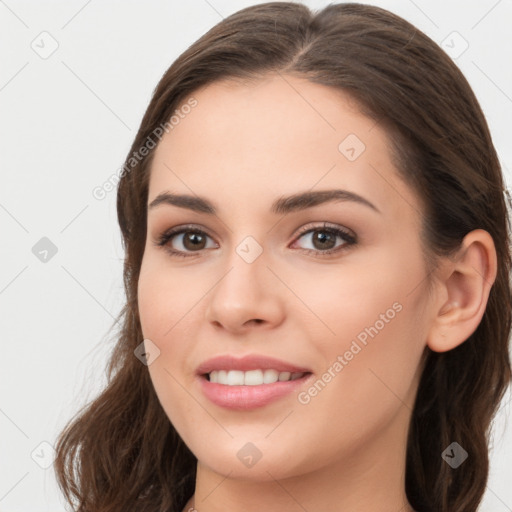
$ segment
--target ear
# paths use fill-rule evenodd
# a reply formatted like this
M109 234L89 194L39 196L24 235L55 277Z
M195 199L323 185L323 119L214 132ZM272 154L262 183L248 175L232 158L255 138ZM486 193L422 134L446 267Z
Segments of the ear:
M437 285L437 289L434 318L427 339L427 344L430 349L436 352L443 352L453 349L469 338L477 328L482 318L486 308L490 290L495 280L497 271L497 259L495 247L492 237L486 230L478 229L467 234L462 241L461 248L455 258L449 259L444 269Z

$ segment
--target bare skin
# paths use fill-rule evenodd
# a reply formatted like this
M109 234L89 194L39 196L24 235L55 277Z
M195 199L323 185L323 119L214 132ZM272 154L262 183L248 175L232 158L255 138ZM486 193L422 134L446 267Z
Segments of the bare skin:
M148 234L139 281L138 300L143 335L158 347L160 354L148 368L159 400L174 427L198 459L195 493L183 510L206 512L318 512L328 510L348 512L411 512L404 484L407 433L420 375L420 360L425 348L446 352L464 342L480 323L496 273L496 255L491 236L481 229L467 234L458 258L442 260L432 294L427 294L425 264L419 237L422 209L419 198L398 176L390 155L386 133L375 122L360 114L347 94L291 76L272 75L252 84L218 82L193 93L198 105L163 138L156 151L151 171L148 205L162 192L206 197L217 208L214 216L165 203L148 210ZM263 354L311 369L313 376L299 391L251 411L235 411L213 404L202 392L195 372L199 364L218 354ZM376 208L352 200L327 202L299 211L276 215L270 211L272 203L282 196L343 188L364 198ZM188 232L175 235L164 247L154 243L165 230L189 224L203 232L204 245L196 249ZM324 222L356 236L356 244L331 233L332 245L322 246L314 235L325 234ZM249 264L236 249L248 236L263 252ZM262 456L251 468L244 465L236 454L250 442ZM327 384L315 393L309 389L319 379ZM186 257L172 256L169 248L185 253ZM344 145L340 145L351 133L357 136ZM339 355L346 362L334 369ZM315 230L303 235L303 226Z

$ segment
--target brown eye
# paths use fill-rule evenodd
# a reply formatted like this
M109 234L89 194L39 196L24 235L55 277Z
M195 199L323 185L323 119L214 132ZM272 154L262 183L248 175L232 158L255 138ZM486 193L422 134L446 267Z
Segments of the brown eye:
M183 246L188 250L199 250L205 248L206 238L204 235L194 232L185 232L182 241Z
M304 239L309 240L309 242L312 247L302 247L308 252L312 252L321 255L334 253L349 247L350 246L356 244L357 240L355 236L338 227L328 227L324 225L313 227L308 229L308 227L304 228L301 235L296 239L299 240ZM336 240L340 240L339 244Z
M336 235L332 233L328 232L324 231L314 231L312 234L312 242L316 249L321 250L326 250L334 248L336 243Z
M172 255L183 256L189 256L196 252L198 253L203 250L208 248L217 247L214 243L207 245L208 239L212 239L205 232L196 228L191 228L184 227L180 228L175 228L162 234L156 242L157 246L165 247L168 252Z
M155 242L156 246L164 247L171 256L178 256L182 257L193 256L198 256L206 249L216 248L218 246L207 233L194 227L181 226L164 232ZM320 256L337 253L357 243L357 237L353 234L339 227L329 227L326 224L312 227L308 226L302 229L302 234L295 240L300 240L304 238L309 238L313 248L302 248L307 252ZM208 239L212 242L208 246Z

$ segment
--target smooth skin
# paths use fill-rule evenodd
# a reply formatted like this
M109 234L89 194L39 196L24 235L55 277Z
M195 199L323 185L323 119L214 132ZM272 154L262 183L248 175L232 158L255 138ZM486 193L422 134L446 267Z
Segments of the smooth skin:
M431 295L427 290L427 271L419 237L422 211L420 199L398 176L392 161L385 131L372 120L359 113L354 102L345 93L288 75L272 74L252 83L219 81L193 93L198 105L166 134L155 151L150 177L148 205L162 192L204 197L216 207L215 216L164 203L149 209L147 238L138 287L139 309L143 335L159 348L160 354L148 368L156 393L169 419L198 460L196 490L183 511L194 508L200 512L318 512L328 510L348 512L411 512L404 484L406 437L420 375L419 363L425 347L447 352L465 341L480 323L496 273L496 254L491 235L480 229L466 235L458 257L442 260ZM301 391L306 392L350 347L354 340L397 303L402 307L372 338L306 405L293 393L261 408L243 412L215 406L202 393L194 371L200 363L219 354L262 354L310 368L315 376ZM353 201L334 201L278 216L270 211L272 203L282 196L340 188L360 195L378 209ZM204 232L199 245L193 234L180 233L160 247L155 243L165 230L189 224ZM263 252L250 264L235 250L246 237L253 237ZM262 457L252 468L244 465L236 455L247 442L257 447ZM350 231L358 239L354 245L334 234L326 248L324 223ZM366 148L351 162L355 152L339 151L340 143L354 133ZM168 249L184 252L186 257L173 256ZM316 228L314 232L300 234L302 227ZM331 247L339 252L321 255Z

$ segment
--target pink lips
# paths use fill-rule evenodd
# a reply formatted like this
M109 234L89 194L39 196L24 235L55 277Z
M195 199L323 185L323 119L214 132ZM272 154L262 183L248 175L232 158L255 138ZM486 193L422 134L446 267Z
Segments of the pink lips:
M309 369L291 364L277 359L259 355L246 356L242 358L236 358L230 355L225 355L210 359L202 363L197 369L197 374L202 391L209 400L220 407L237 410L247 410L262 407L276 400L297 390L305 384L313 375ZM297 372L306 373L303 377L290 381L279 381L271 384L253 385L237 385L233 386L210 382L205 375L214 370L234 370L247 371L256 369L273 369L279 372Z
M307 368L295 366L281 360L260 355L255 355L245 356L241 358L236 358L230 355L223 355L208 360L202 363L197 369L197 374L202 375L207 374L214 370L235 370L246 371L258 369L274 369L280 372L311 372Z

